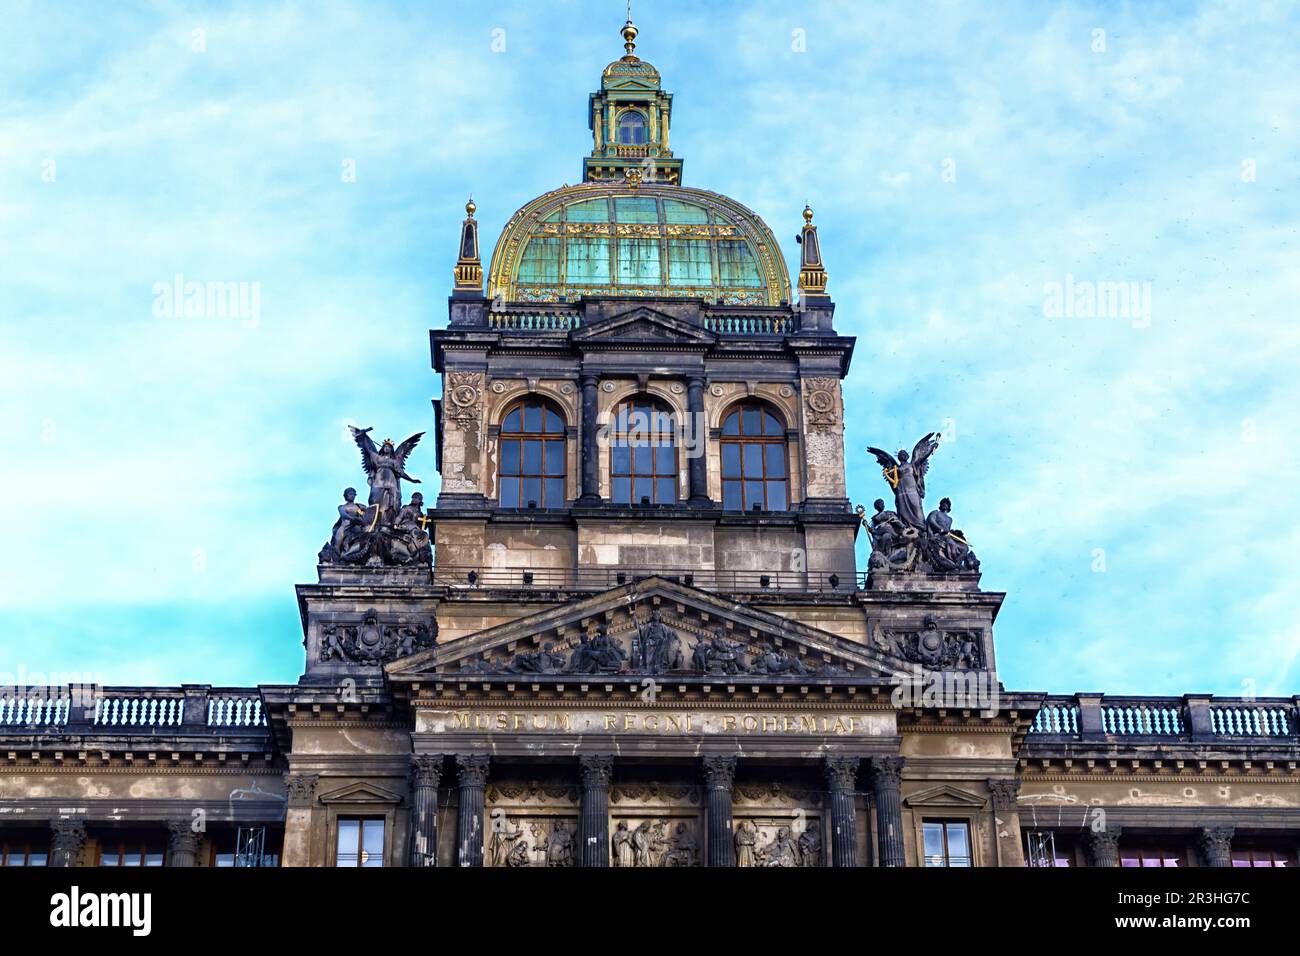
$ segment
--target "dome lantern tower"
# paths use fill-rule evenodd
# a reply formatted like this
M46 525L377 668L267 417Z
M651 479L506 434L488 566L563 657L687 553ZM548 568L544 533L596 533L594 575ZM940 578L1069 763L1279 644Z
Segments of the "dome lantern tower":
M590 95L588 119L593 135L593 150L583 163L583 181L588 182L637 181L676 185L681 183L682 160L674 157L669 146L669 135L672 94L662 91L660 74L655 67L635 55L635 41L639 31L632 22L630 16L621 31L626 54L606 67L602 74L600 91Z

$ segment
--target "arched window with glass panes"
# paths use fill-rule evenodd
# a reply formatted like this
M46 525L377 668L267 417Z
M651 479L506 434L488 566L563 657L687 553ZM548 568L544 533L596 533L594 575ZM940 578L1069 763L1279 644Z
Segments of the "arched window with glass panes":
M724 418L721 433L721 449L723 508L729 511L783 511L789 509L788 459L785 426L777 411L764 403L746 402L731 410Z
M672 504L678 500L678 463L675 439L675 420L670 406L647 396L637 396L621 402L615 409L610 431L610 500L618 504Z
M558 408L539 398L527 398L511 406L502 419L498 441L498 478L500 506L504 508L562 508L565 504L566 431L564 419Z
M645 115L637 110L627 110L619 116L617 132L619 144L644 145L648 141Z

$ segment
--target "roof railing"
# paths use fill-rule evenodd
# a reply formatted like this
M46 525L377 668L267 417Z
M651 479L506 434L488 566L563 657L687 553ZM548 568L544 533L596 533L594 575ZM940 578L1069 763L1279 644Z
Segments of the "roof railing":
M268 725L258 688L214 688L207 685L186 685L179 687L106 687L90 684L23 687L0 687L0 733L53 731L65 733L101 734L108 733L156 734L219 733L261 733Z
M1029 734L1035 737L1089 741L1104 741L1118 738L1181 741L1226 740L1237 741L1300 740L1300 698L1219 698L1208 695L1185 695L1181 697L1144 697L1077 694L1070 696L1050 696L1044 700L1030 727Z

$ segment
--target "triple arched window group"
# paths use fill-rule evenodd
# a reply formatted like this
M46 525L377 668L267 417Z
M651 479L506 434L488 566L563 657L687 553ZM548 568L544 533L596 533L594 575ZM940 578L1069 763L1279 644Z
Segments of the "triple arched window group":
M679 500L682 463L675 416L666 404L645 395L629 398L616 407L609 431L609 499L616 504L673 504ZM783 511L789 509L790 493L786 429L779 411L764 402L747 401L734 406L723 418L719 446L723 510L732 511ZM499 437L499 503L502 508L559 508L565 506L567 443L564 418L558 408L542 398L530 397L511 405L502 420Z

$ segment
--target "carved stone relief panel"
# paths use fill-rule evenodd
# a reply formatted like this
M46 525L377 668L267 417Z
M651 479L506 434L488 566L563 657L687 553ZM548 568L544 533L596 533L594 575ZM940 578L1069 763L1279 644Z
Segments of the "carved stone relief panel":
M620 811L613 814L610 823L610 843L611 865L618 867L691 867L703 865L702 824L699 813L664 811L654 812L647 810L625 814Z
M817 867L823 865L824 840L821 812L810 812L800 807L790 811L767 813L736 810L734 814L733 834L736 856L736 865L740 867Z
M576 865L579 818L580 792L575 783L558 779L546 780L508 780L493 782L486 790L485 865L501 867L570 867Z

